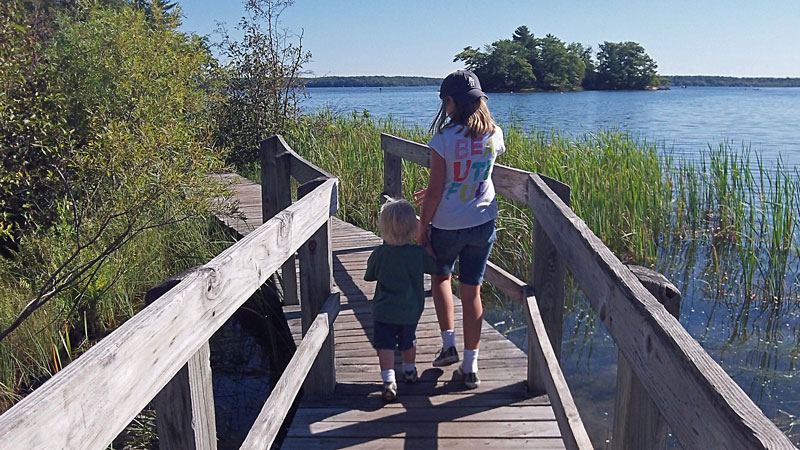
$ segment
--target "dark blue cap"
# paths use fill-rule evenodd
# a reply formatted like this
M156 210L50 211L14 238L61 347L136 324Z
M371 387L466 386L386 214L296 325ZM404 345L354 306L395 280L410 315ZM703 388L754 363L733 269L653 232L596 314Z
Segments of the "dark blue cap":
M458 70L448 75L443 81L440 87L439 98L443 99L449 96L453 98L457 104L462 104L469 103L481 97L487 98L482 89L478 77L472 72L468 70Z

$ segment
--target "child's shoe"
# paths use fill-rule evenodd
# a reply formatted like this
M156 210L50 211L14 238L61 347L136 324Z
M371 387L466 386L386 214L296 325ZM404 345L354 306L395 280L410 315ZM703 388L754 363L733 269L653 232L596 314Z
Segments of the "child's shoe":
M381 396L382 400L387 403L395 401L397 396L397 386L395 382L383 382L383 390Z
M459 377L463 376L463 380L465 385L468 389L473 389L478 388L481 382L477 372L468 373L464 372L462 367L459 367L456 372Z
M416 368L414 370L410 371L404 371L404 375L403 373L405 383L410 384L415 383L418 379L418 372Z
M453 346L446 349L443 348L432 364L435 367L440 367L449 365L459 361L459 357L456 348Z

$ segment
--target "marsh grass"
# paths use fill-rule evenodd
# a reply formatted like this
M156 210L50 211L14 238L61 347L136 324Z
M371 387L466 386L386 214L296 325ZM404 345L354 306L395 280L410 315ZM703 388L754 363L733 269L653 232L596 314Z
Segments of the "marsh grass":
M189 267L204 263L232 243L215 220L195 219L144 232L108 259L85 291L77 288L67 290L40 309L0 344L0 412L5 410L27 393L63 368L97 341L117 327L143 307L144 295L148 288ZM42 280L40 275L49 273L58 262L61 255L68 254L69 246L55 233L44 233L21 246L22 250L14 261L0 260L0 323L9 323L13 317L35 293Z

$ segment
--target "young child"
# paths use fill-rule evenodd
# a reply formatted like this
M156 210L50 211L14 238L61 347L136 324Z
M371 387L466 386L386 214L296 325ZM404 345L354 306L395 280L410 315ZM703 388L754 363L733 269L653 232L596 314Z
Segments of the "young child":
M418 377L415 361L416 351L416 328L424 308L423 273L433 273L434 261L424 248L411 242L417 229L417 219L413 205L405 200L390 200L381 207L379 222L380 232L385 244L376 247L369 258L364 280L377 281L372 307L374 324L373 343L378 355L383 383L382 399L386 402L394 401L398 393L394 368L394 352L396 347L402 354L403 379L407 383L414 383Z
M431 248L436 257L436 271L432 276L432 293L443 340L442 350L433 363L437 368L460 361L455 347L454 312L451 279L455 261L459 260L459 289L463 312L464 360L458 370L468 388L478 387L478 350L481 332L482 312L480 289L489 255L496 237L494 222L498 212L491 176L496 157L505 151L502 130L493 121L477 76L468 70L460 70L448 75L440 86L441 107L431 127L431 166L429 183L426 189L415 194L417 201L422 203L416 241L421 245Z

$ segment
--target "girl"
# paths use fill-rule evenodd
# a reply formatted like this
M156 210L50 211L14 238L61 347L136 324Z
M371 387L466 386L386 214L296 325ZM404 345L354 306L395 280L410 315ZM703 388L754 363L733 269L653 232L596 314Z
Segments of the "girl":
M435 263L423 247L410 243L418 227L414 206L406 200L390 200L381 207L379 225L384 244L375 248L368 260L364 281L377 281L373 301L373 343L378 355L383 384L382 399L387 402L394 401L398 392L394 368L394 352L397 347L402 353L403 380L407 383L417 382L418 374L415 364L416 346L415 331L424 308L424 294L423 273L433 274Z
M476 388L480 383L477 364L482 318L480 288L489 254L496 238L494 221L497 216L497 206L491 176L496 157L505 151L502 131L493 121L477 76L469 70L459 70L447 76L442 82L439 95L442 105L431 127L433 135L428 145L432 148L429 187L415 194L418 203L422 203L416 240L435 254L436 270L432 277L432 293L443 342L443 346L433 365L439 368L460 361L455 346L453 298L451 288L451 277L456 259L459 259L459 282L463 313L464 361L458 370L468 388Z

